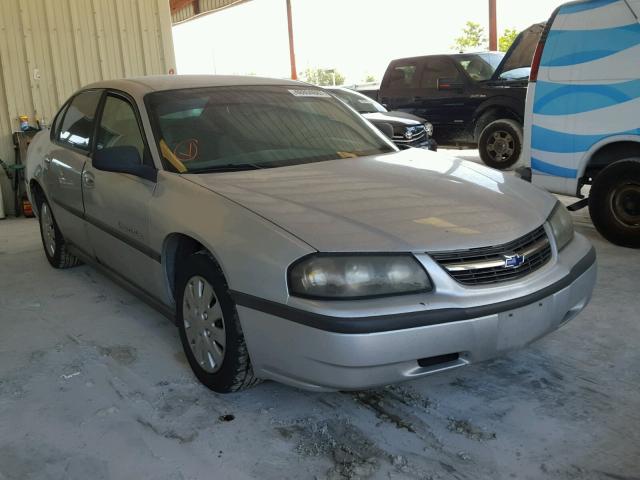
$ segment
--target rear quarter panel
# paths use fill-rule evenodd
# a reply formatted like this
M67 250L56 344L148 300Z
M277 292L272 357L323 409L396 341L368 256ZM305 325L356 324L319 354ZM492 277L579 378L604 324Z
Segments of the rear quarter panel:
M25 179L28 186L32 180L36 180L47 194L46 187L43 179L44 163L44 156L49 152L51 147L50 136L50 130L46 129L36 134L28 147L25 171ZM34 199L31 196L31 189L27 187L27 193L32 204L35 205Z

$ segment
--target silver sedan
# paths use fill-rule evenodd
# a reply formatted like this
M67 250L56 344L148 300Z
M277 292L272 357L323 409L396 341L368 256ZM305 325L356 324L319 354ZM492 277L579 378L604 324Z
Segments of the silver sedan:
M321 89L298 82L251 77L163 76L104 82L88 86L74 94L59 111L50 130L39 133L30 146L27 167L30 195L39 217L45 256L55 269L89 262L175 320L190 365L201 383L218 392L236 391L266 378L311 390L361 389L419 377L481 361L529 344L575 317L589 302L596 277L595 251L586 239L574 231L569 213L554 197L503 173L432 152L410 149L402 152L357 113Z

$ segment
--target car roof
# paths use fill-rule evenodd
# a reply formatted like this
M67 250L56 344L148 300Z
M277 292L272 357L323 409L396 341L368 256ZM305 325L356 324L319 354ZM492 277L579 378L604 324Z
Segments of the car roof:
M503 52L484 50L486 51L480 51L457 53L445 53L439 54L421 55L412 57L408 57L396 59L391 62L392 63L411 60L416 60L428 58L439 57L449 57L453 58L462 56L477 55L495 54L496 55L504 55Z
M236 86L284 85L297 86L309 86L305 83L297 81L253 76L211 75L155 75L103 81L98 82L85 86L81 90L100 88L108 88L120 90L135 96L141 96L154 91L160 91L207 87Z

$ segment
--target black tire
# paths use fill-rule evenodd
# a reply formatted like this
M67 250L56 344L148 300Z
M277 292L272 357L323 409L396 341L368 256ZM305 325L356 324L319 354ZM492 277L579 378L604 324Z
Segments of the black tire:
M481 159L487 166L501 170L505 170L515 165L521 157L523 141L522 127L518 122L508 119L498 119L488 124L482 131L479 138L478 146Z
M228 287L222 271L210 255L206 252L199 252L190 256L179 267L176 280L176 316L181 340L185 354L194 373L200 382L213 391L220 393L228 393L242 390L258 384L260 380L254 376L245 339L242 331L235 304L230 296ZM218 301L221 310L225 339L224 352L221 364L216 372L210 372L201 366L195 355L187 334L187 329L185 319L185 292L190 281L199 277L205 279L213 289L214 295L212 306ZM212 322L218 321L214 318Z
M64 269L76 266L82 263L79 259L68 251L67 244L56 222L50 207L46 199L42 199L38 208L39 213L38 217L42 242L46 258L53 267L57 269Z
M620 246L632 248L640 248L640 158L630 158L613 163L597 174L594 180L589 197L589 209L592 220L597 230L610 242Z

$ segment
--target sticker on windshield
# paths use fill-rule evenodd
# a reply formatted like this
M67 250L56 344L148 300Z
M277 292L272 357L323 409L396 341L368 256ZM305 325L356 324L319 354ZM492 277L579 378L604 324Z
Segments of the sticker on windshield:
M323 98L332 97L328 93L321 90L309 89L289 89L288 91L293 95L297 97L325 97Z

